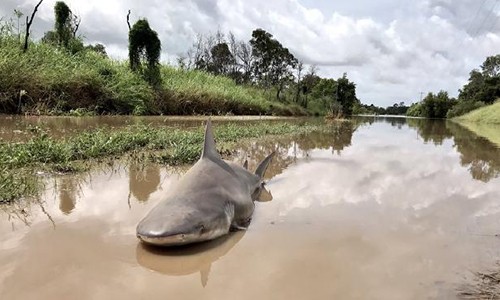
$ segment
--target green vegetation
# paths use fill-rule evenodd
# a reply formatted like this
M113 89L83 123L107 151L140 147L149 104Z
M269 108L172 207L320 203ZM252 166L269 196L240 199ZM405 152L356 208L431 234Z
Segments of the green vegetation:
M160 63L159 62L161 51L161 44L157 32L151 29L147 20L143 19L137 21L129 31L129 61L131 70L141 73L145 80L154 87L158 87L161 83L161 79L159 67ZM141 56L145 56L145 62L141 62Z
M213 35L199 37L187 54L179 59L179 65L188 70L202 70L215 75L222 75L239 84L250 84L254 87L264 91L271 99L273 94L277 103L294 104L303 108L316 115L323 115L327 114L334 117L352 116L355 105L360 105L355 92L356 85L348 79L346 74L337 79L318 77L316 66L311 66L308 71L304 73L304 65L291 52L268 32L259 28L253 31L250 41L237 41L231 32L227 35L219 31Z
M2 37L0 41L0 85L2 89L0 96L0 112L10 113L62 114L73 110L82 109L100 114L200 114L204 113L266 115L303 115L307 112L300 107L267 100L268 96L263 91L256 88L238 85L228 78L211 75L202 71L190 70L181 70L168 66L161 66L163 91L157 92L140 75L130 71L126 62L119 62L108 59L101 54L89 49L74 54L59 50L52 45L44 43L33 43L27 53L22 53L16 38Z
M457 102L453 99L450 99L447 92L441 91L436 94L430 93L424 98L422 102L415 103L410 106L406 113L409 116L417 117L436 118L446 118L447 113L450 109Z
M129 152L134 158L148 159L166 164L174 165L190 163L199 158L203 141L203 132L201 127L195 130L189 130L173 128L155 128L145 125L140 125L114 131L108 128L103 128L81 133L77 135L63 139L54 139L41 129L37 127L31 128L32 139L24 143L16 143L0 142L0 160L2 185L0 185L0 201L7 202L15 199L22 195L30 194L34 191L37 184L32 174L40 170L52 172L67 172L84 170L89 160L109 158L115 159ZM287 123L271 124L259 122L254 124L228 124L215 126L217 141L222 153L230 153L241 139L253 138L271 135L298 134L318 130L322 127L318 125L295 125Z
M140 20L130 29L130 62L121 62L108 59L104 45L84 45L81 37L76 35L81 20L62 2L57 2L54 9L55 19L54 31L47 31L41 41L29 43L29 50L24 53L21 49L19 33L11 21L0 21L0 113L46 114L50 115L69 114L129 114L144 115L165 114L174 115L199 114L295 115L308 115L307 110L294 103L283 101L276 101L270 91L249 83L239 83L223 74L213 75L204 70L189 70L158 64L161 46L156 33L150 28L146 20ZM128 69L129 63L133 70Z
M457 118L452 119L456 121L479 136L483 137L494 143L500 148L500 101L498 101L491 105L487 106L477 109Z
M3 167L0 170L0 203L8 203L12 201L23 197L32 196L36 195L40 187L40 184L36 178L30 174L26 174L25 170L20 173L18 169L15 173L7 168Z
M468 81L459 92L458 100L448 98L447 92L441 91L436 95L429 93L425 99L421 102L413 104L407 111L407 116L414 116L432 118L452 118L463 115L493 102L500 97L500 54L493 56L487 57L481 66L481 70L474 69L470 72L470 76ZM493 106L486 106L480 113L475 115L475 122L495 123L490 120L498 120L498 108L496 111ZM485 111L492 110L488 113Z
M500 124L500 100L493 104L479 108L464 115L460 117L456 118L456 120L465 122L478 123Z
M81 19L61 0L54 5L54 29L45 33L40 42L29 41L29 51L21 51L19 26L15 27L13 21L0 21L0 109L0 113L39 114L70 114L75 111L87 114L130 114L143 115L166 114L172 115L199 114L295 115L328 114L337 117L351 115L356 105L361 105L355 94L355 84L349 81L346 74L337 80L321 78L316 75L317 70L313 65L305 75L303 64L284 46L269 33L261 29L255 29L249 42L237 41L231 33L227 39L220 31L214 36L200 37L185 57L179 59L177 67L160 64L161 44L157 33L149 25L147 19L140 19L131 27L129 21L130 13L126 16L129 27L129 62L120 62L109 59L103 44L84 45L82 36L77 34ZM328 89L323 89L322 81L328 81ZM19 19L24 13L15 11ZM42 0L33 11L34 15Z

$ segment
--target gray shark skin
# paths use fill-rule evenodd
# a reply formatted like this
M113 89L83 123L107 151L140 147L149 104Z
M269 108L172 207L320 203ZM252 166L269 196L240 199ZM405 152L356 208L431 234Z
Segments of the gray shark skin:
M254 174L243 167L223 160L216 149L210 119L206 123L204 146L201 157L186 173L179 181L176 186L165 195L165 199L158 203L137 226L137 237L146 244L161 246L175 246L211 240L227 234L231 229L246 229L250 222L254 209L254 203L265 190L263 179L264 174L275 152L265 158L258 166Z

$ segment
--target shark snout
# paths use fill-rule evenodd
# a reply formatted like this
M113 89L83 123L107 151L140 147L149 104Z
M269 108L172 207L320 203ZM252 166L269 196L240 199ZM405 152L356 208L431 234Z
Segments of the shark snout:
M156 223L149 223L146 221L139 224L137 228L137 237L142 241L148 244L156 245L167 246L181 245L198 241L200 240L204 230L204 225L199 225L193 226L189 228L175 228L171 229L167 228L163 228Z

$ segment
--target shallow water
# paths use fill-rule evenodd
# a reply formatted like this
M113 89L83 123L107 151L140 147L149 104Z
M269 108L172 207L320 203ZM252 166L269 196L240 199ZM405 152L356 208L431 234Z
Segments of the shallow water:
M13 141L13 142L22 141L30 137L30 129L37 126L43 128L50 136L57 137L63 137L87 130L91 130L95 128L107 128L111 130L133 125L146 124L152 126L162 126L187 128L190 127L200 127L207 117L201 116L184 116L180 117L176 116L101 116L79 117L53 116L30 116L0 115L0 140ZM272 122L276 122L291 118L283 117L257 116L213 116L212 119L218 122L232 122L236 121L255 122L261 121Z
M0 216L0 299L321 299L454 299L461 284L467 281L473 271L491 267L500 256L500 209L500 148L453 123L419 120L363 118L353 123L332 123L329 133L315 133L295 138L282 138L243 144L234 160L241 162L248 155L252 167L270 151L277 150L278 155L268 175L268 187L273 195L273 201L258 203L249 229L211 242L190 247L164 251L145 248L135 238L135 225L162 197L188 167L175 169L153 165L111 166L85 174L47 178L47 190L40 201L20 202L13 206L3 206Z

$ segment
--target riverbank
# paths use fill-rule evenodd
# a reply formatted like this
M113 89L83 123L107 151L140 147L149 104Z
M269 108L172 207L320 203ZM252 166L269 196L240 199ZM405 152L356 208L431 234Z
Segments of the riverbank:
M491 105L480 108L473 111L462 116L451 119L454 121L465 127L470 130L476 134L489 140L494 143L500 147L500 101L498 101Z
M121 158L126 155L132 159L140 161L152 161L163 164L176 165L191 163L199 158L203 141L203 132L202 127L196 128L182 129L171 127L153 127L146 125L134 125L118 129L100 128L83 132L64 138L54 138L41 128L37 127L30 128L28 134L32 135L26 142L18 143L0 142L0 183L0 202L10 202L22 197L36 194L41 180L34 174L46 174L74 172L87 170L95 162L103 162ZM236 143L246 139L258 138L290 134L297 134L315 131L320 129L322 125L282 123L272 124L259 122L254 124L237 124L233 123L216 125L215 130L219 151L225 156L229 156L236 147Z
M472 111L464 115L452 119L461 122L473 123L492 124L496 124L500 125L500 100L497 100L496 102L490 105L482 107L478 109Z
M238 85L229 78L218 76L195 70L185 70L166 65L160 65L162 82L161 86L153 88L139 75L131 71L125 61L120 62L110 59L103 55L90 50L84 50L74 54L45 43L37 42L31 44L28 52L23 53L17 40L11 37L1 37L0 42L0 85L2 89L0 96L0 113L8 113L55 115L131 114L138 115L191 115L195 114L232 115L264 115L299 116L309 114L305 109L297 105L275 101L274 94L255 87Z

